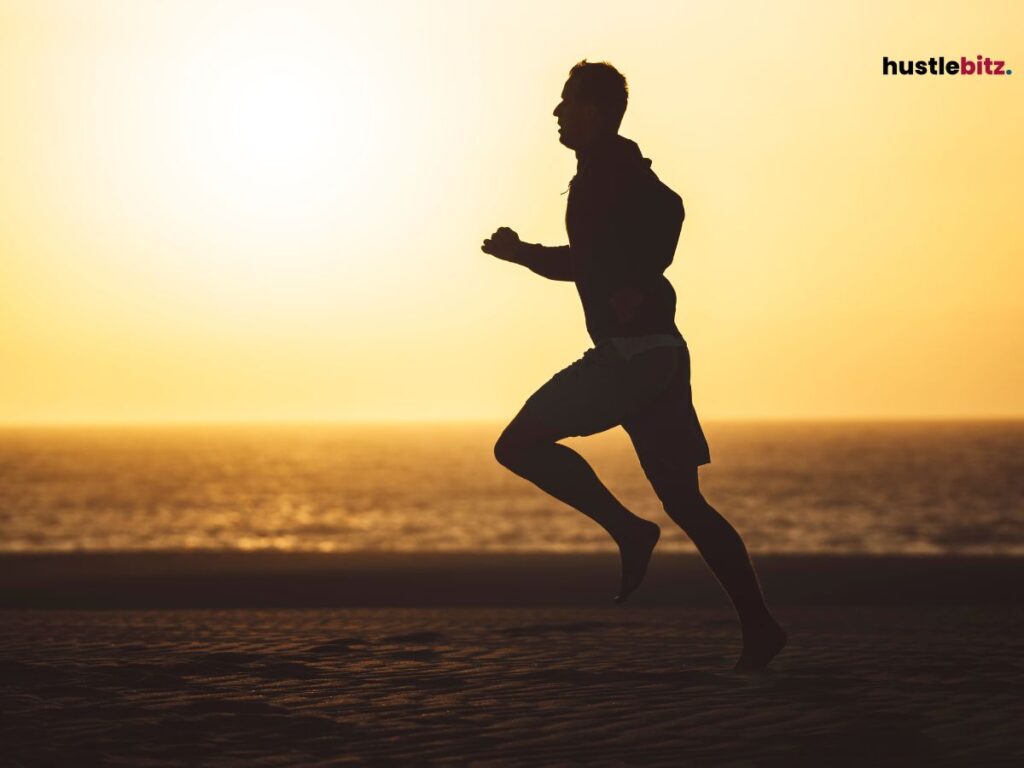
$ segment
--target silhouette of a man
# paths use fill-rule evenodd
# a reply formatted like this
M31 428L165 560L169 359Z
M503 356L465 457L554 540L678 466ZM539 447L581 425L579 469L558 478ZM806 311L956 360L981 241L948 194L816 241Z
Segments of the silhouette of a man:
M619 603L640 585L661 532L658 525L634 515L605 487L582 456L558 441L566 437L592 435L621 424L631 439L644 472L669 517L688 534L728 594L740 617L744 646L737 669L763 668L783 647L787 637L768 610L744 543L737 532L700 494L697 467L710 462L708 446L691 401L689 349L675 323L675 293L663 272L672 260L684 216L680 197L660 183L635 142L617 135L629 96L625 79L611 64L582 61L572 67L553 115L558 119L560 142L577 154L577 172L570 184L566 221L569 245L550 247L522 242L516 232L503 226L481 245L485 253L524 266L549 279L575 282L583 307L586 325L594 346L537 390L501 434L493 449L499 463L598 522L618 544L622 563Z

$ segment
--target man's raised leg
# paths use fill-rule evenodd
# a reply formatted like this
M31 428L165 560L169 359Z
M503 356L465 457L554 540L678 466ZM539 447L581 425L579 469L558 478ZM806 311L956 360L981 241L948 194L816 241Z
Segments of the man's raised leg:
M505 429L494 446L495 457L502 465L538 486L542 490L592 518L609 533L619 546L622 569L620 591L614 600L621 602L638 587L646 573L651 554L660 536L660 528L655 523L639 518L622 505L600 480L588 462L574 450L556 441L564 437L537 420L520 413Z

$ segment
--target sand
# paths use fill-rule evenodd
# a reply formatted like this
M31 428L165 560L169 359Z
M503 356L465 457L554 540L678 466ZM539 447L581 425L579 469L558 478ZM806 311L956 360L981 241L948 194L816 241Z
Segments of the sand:
M382 602L377 607L186 607L218 603L207 594L191 592L197 574L179 570L178 608L102 608L102 595L92 594L92 609L9 607L0 614L0 765L525 765L588 764L611 765L1019 765L1024 758L1021 642L1024 614L1018 592L1021 564L890 560L876 564L871 579L856 576L865 565L856 559L811 571L806 560L780 559L761 569L792 642L767 672L742 674L729 670L739 650L737 625L720 595L679 589L673 604L661 604L657 584L628 605L613 605L614 573L603 605L580 605L570 593L553 589L559 604L470 604L428 607L398 607L363 581L361 599ZM74 565L51 559L49 581L39 571L41 560L0 558L0 596L8 607L26 594L58 603L60 583L81 601L98 585L123 584L112 603L139 601L154 578L165 601L177 582L158 557L122 556L91 567L92 582ZM607 559L520 560L520 588L554 576L582 586L591 566ZM354 566L312 569L308 560L281 558L270 601ZM438 559L453 573L475 562L460 594L473 593L471 573L515 572L515 559ZM957 600L923 600L916 586L932 573L956 574ZM871 605L860 592L885 569L893 589ZM660 565L662 579L700 564L686 559ZM243 559L233 561L237 587L249 573ZM432 586L428 572L418 573L414 595ZM832 585L837 598L827 605L818 598ZM1007 589L992 594L998 576ZM977 600L963 596L973 583ZM230 589L218 601L233 602Z

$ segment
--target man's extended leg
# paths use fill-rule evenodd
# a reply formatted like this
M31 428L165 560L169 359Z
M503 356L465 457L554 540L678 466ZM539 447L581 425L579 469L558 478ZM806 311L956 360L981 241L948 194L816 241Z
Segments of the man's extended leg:
M651 554L660 536L660 529L655 523L639 518L622 505L600 480L588 462L574 450L555 441L567 437L538 420L521 412L504 430L495 445L495 456L502 465L533 483L542 490L592 518L608 532L619 546L622 569L621 587L615 601L621 601L640 584L646 572Z
M768 610L745 545L736 529L705 500L699 489L697 466L681 464L672 458L671 436L652 439L637 433L630 433L643 469L670 518L690 537L730 598L740 618L744 648L736 669L753 669L765 666L785 645L786 635Z

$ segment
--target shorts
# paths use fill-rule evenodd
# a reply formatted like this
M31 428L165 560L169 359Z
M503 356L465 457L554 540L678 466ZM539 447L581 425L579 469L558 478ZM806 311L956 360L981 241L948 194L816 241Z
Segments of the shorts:
M647 350L627 359L610 342L602 342L585 352L582 357L556 374L528 398L520 413L545 424L561 437L593 435L619 425L625 429L641 456L654 455L677 466L696 466L710 463L709 448L693 404L690 382L690 360L688 347L659 347Z

